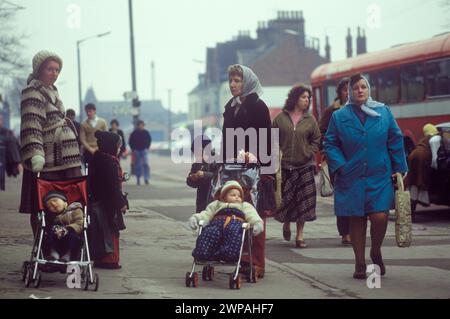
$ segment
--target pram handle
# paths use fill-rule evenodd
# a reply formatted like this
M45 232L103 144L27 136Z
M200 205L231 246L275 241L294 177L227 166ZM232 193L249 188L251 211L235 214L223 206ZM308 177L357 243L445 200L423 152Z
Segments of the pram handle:
M250 224L248 223L243 223L242 226L242 228L248 230L252 228Z

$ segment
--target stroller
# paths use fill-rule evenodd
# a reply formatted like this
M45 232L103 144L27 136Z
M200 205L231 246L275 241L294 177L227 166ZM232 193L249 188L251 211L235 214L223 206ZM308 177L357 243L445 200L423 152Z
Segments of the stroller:
M79 275L79 285L74 287L86 289L87 291L91 285L94 291L97 291L99 286L99 275L93 272L93 261L91 261L90 256L87 234L87 228L90 223L87 211L87 202L88 198L87 191L87 176L61 181L54 181L41 179L38 175L37 182L37 187L39 202L38 225L29 262L24 260L22 267L22 280L27 288L32 283L35 288L39 288L41 281L41 272L53 272L57 269L64 273L67 267L71 266L74 272L75 276ZM45 260L43 250L43 243L46 231L45 206L43 202L43 196L51 190L58 190L64 192L67 196L69 202L80 202L84 208L83 229L81 241L81 252L79 255L79 260L66 262ZM67 281L69 284L70 278Z
M196 265L203 266L202 273L202 280L207 281L212 281L214 276L214 266L230 266L234 267L234 271L229 274L229 289L240 289L241 283L240 271L242 267L242 257L244 254L248 256L248 261L249 265L248 270L245 275L248 282L256 283L257 279L257 274L252 259L252 227L247 223L243 223L242 228L243 228L242 239L238 261L235 263L227 263L222 261L212 260L201 261L194 258L191 271L186 273L185 278L186 287L198 287L199 279L198 274L195 270ZM256 207L258 199L259 166L256 164L236 163L238 164L221 164L218 169L212 180L208 195L209 203L216 199L219 192L224 183L231 180L235 180L239 182L244 190L244 200L252 204ZM199 226L198 235L199 237L204 226L202 220ZM244 244L247 244L247 251L244 250Z

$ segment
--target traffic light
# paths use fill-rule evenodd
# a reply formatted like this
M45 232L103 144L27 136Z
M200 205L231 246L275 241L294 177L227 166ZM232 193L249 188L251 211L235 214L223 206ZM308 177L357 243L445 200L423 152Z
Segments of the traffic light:
M139 99L137 98L136 98L132 100L132 106L135 107L140 107L141 103Z

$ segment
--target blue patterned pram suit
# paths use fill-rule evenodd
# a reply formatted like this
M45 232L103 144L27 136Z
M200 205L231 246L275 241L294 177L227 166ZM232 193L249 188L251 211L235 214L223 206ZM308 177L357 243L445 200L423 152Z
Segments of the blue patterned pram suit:
M242 241L243 230L242 225L245 221L245 216L242 211L234 208L224 208L217 213L214 218L202 231L197 239L196 246L191 255L197 260L204 261L224 261L230 263L236 262L239 258Z

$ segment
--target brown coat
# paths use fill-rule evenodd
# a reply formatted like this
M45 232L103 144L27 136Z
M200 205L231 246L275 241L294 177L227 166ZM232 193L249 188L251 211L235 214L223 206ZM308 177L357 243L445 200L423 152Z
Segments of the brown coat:
M415 148L408 157L408 164L409 170L406 179L407 184L410 186L414 185L421 189L427 190L429 188L431 171L431 167L432 155L430 146L429 141L431 137L429 136L421 139L417 144Z

